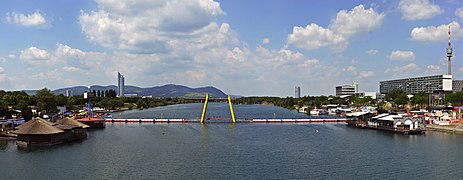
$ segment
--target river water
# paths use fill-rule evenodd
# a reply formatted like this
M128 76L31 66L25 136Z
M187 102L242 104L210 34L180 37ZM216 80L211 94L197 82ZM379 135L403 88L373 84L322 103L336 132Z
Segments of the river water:
M372 130L346 127L345 123L266 124L238 123L207 123L203 125L198 123L168 124L107 123L107 129L89 131L87 140L45 148L29 150L18 150L13 141L0 141L0 179L461 179L463 175L463 135L428 131L426 135L407 136ZM124 118L137 117L152 118L157 116L165 118L195 118L201 116L202 104L187 104L124 112L116 115ZM304 115L278 107L254 105L236 105L235 110L238 118L309 118ZM229 116L228 107L220 103L212 103L208 109L211 117Z

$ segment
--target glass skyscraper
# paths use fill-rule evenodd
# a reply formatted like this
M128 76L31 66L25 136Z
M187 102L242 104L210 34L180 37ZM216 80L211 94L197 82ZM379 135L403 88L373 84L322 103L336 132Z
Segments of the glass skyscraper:
M125 87L124 80L124 76L118 72L118 86L117 93L118 97L123 97L124 95L124 85Z

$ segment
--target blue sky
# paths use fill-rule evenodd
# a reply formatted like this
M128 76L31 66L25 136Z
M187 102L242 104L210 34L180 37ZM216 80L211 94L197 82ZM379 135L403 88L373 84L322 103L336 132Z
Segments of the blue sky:
M379 81L384 80L428 75L445 74L447 70L446 62L447 30L451 25L454 54L452 69L454 78L463 80L463 48L462 44L463 2L455 0L434 1L428 0L365 1L350 1L260 0L248 1L242 0L224 1L202 0L142 0L138 1L118 0L74 1L3 1L0 6L0 89L9 90L38 89L45 87L52 89L78 85L117 85L117 72L124 74L128 85L148 87L174 83L193 87L214 86L229 94L268 96L293 96L295 86L301 86L301 95L332 95L336 85L360 82L360 91L378 91Z

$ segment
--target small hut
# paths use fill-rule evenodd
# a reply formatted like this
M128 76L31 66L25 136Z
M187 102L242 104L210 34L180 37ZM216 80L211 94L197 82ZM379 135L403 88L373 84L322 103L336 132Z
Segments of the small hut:
M30 145L42 146L46 146L58 144L62 143L65 132L58 128L53 126L54 124L43 119L39 118L35 118L17 127L19 129L14 132L18 135L16 141L18 146L22 146L26 147Z
M58 119L55 126L65 131L65 134L64 141L71 141L83 139L87 137L86 128L90 127L87 125L70 118L66 117L67 118Z

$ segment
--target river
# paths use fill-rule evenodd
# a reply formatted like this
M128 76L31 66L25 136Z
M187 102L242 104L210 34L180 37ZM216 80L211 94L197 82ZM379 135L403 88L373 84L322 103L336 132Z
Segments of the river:
M345 123L264 124L242 123L205 123L165 124L107 123L107 129L89 131L87 140L64 144L52 147L29 150L18 150L12 140L0 142L0 162L2 162L0 179L462 179L463 135L438 132L428 132L424 135L408 136L373 130L346 127ZM201 114L202 104L186 104L123 112L115 114L124 118L160 118L198 118ZM306 115L278 107L255 105L234 105L237 118L307 118ZM211 103L208 109L210 117L229 116L228 107L222 103Z

